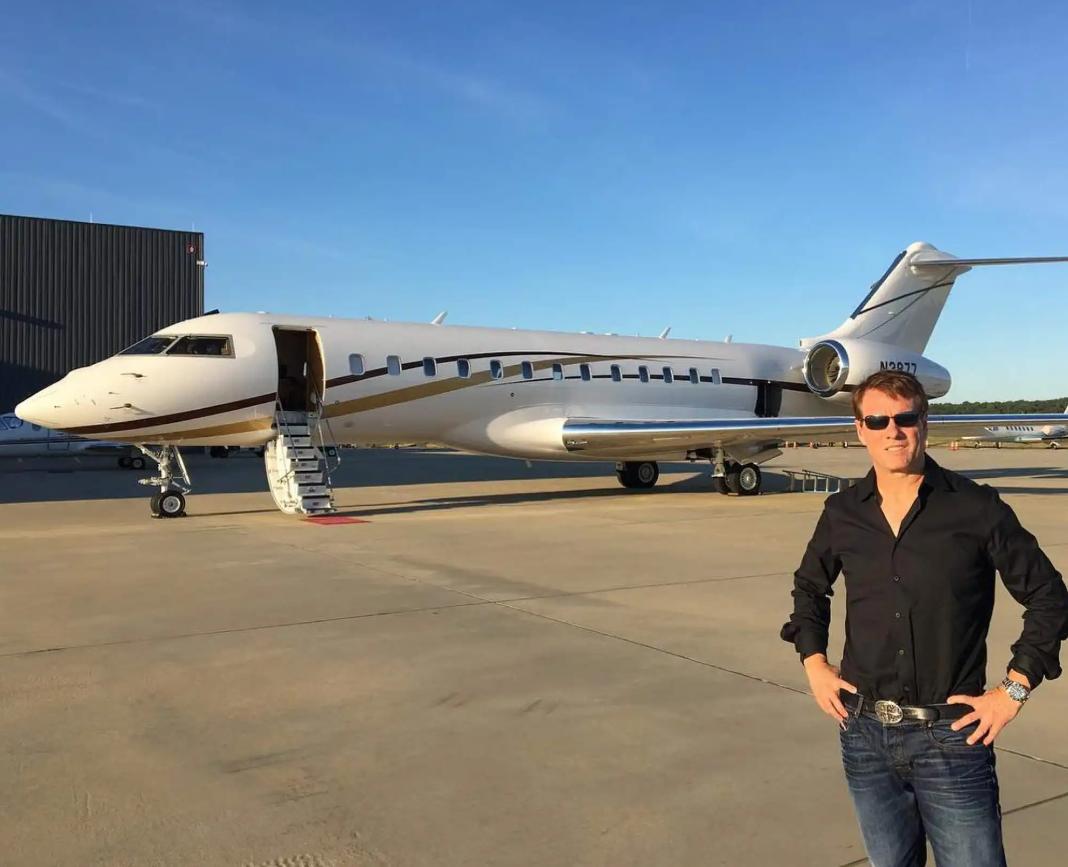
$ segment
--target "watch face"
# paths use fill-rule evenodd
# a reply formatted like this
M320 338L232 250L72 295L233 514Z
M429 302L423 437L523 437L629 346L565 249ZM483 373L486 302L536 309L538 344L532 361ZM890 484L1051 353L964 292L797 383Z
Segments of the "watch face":
M1010 697L1017 701L1022 701L1026 699L1028 692L1021 684L1011 680L1007 680L1005 684L1008 693Z

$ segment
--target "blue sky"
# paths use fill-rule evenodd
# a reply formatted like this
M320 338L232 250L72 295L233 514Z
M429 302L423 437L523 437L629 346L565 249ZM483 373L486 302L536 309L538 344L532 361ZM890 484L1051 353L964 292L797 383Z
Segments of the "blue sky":
M1068 133L1063 92L1068 73L1068 11L1053 1L1008 6L986 0L784 3L476 2L293 2L234 0L55 0L37 4L5 4L0 50L0 212L204 231L208 307L426 321L447 308L453 323L655 334L670 324L672 336L786 344L836 328L906 244L922 239L959 256L1068 255ZM927 352L954 374L953 400L1068 395L1063 339L1068 302L1068 264L973 270L958 282Z

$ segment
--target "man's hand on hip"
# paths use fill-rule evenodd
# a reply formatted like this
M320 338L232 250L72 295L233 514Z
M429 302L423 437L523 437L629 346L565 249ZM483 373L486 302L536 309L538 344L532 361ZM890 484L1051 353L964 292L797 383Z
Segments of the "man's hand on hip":
M965 704L973 706L973 712L966 715L952 724L951 728L956 732L978 720L979 724L974 733L967 739L967 743L973 745L982 740L985 745L991 746L1003 728L1016 717L1023 705L1010 697L1004 688L1000 686L987 691L981 696L975 697L971 696L955 695L948 698L947 702L951 704Z
M840 690L857 693L856 687L840 679L840 671L837 667L830 665L823 654L816 654L805 658L804 665L814 697L822 710L838 722L845 720L848 716L838 694Z

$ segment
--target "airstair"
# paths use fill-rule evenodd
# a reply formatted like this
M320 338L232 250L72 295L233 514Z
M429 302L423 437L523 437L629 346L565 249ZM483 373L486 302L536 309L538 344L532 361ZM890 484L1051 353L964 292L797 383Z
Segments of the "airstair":
M845 478L806 469L784 471L790 479L789 492L798 491L808 493L834 494L840 492L845 488L854 486L858 480L851 478Z
M267 478L272 495L279 510L287 514L319 515L335 512L328 456L322 446L323 439L320 433L321 418L315 413L299 411L285 411L276 406L275 425L279 434L265 446L264 455Z

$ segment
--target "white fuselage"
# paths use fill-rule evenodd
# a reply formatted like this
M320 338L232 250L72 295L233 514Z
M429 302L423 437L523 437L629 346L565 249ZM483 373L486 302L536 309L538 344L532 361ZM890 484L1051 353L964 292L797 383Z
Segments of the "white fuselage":
M212 355L143 354L138 348L77 370L20 406L18 414L83 437L150 444L258 446L273 438L282 365L288 363L285 374L319 383L326 438L338 444L429 441L482 453L534 459L612 459L605 451L570 453L561 439L564 421L577 418L647 420L839 415L849 411L846 392L830 400L813 395L802 378L803 350L761 345L258 314L216 314L187 321L161 331L160 336L197 335L220 340ZM306 367L299 355L288 357L275 335L310 345ZM647 454L648 458L686 457L669 452Z

